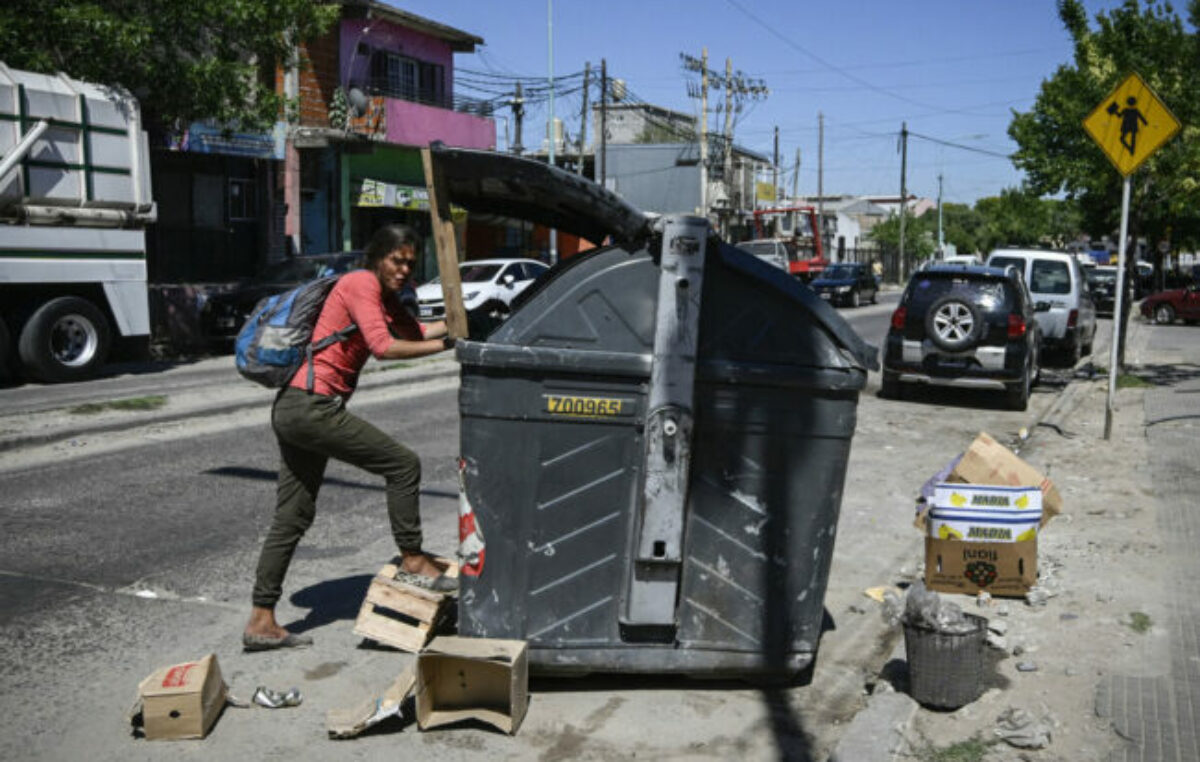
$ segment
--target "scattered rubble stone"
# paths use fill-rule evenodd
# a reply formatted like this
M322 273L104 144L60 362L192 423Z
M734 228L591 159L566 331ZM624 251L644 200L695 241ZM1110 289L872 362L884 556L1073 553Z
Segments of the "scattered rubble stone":
M1005 651L1007 650L1007 642L1004 636L988 631L986 639L987 644L991 647L998 650Z
M1075 620L1079 618L1077 614L1071 613L1064 613L1059 615L1060 620L1066 621Z
M996 609L995 613L1000 616L1008 616L1010 612L1009 606L1006 604L1000 604Z
M1009 625L1006 621L998 620L989 620L987 626L988 630L997 634L998 635L1004 635L1007 633Z
M1045 606L1051 595L1042 587L1035 586L1028 591L1025 596L1026 605L1033 607L1038 606Z
M1038 667L1036 663L1028 661L1023 661L1016 664L1016 669L1021 672L1034 672L1038 670Z

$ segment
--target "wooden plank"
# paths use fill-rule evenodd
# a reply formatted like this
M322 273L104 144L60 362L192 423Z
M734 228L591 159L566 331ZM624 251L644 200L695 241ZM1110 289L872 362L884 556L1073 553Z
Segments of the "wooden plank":
M431 600L411 595L407 590L400 590L381 583L378 581L369 587L366 600L375 605L389 609L421 621L429 622L434 620L443 599Z
M361 616L354 629L355 634L409 652L418 652L428 641L433 623L421 623L415 626L407 625L372 612L365 617Z
M382 576L376 576L372 581L372 586L376 585L380 585L388 587L399 592L407 594L413 597L435 602L440 602L445 596L444 594L435 592L397 579L392 579Z
M427 186L432 227L437 253L437 258L446 312L446 319L449 335L455 338L467 338L469 334L466 314L463 301L456 239L449 206L444 191L435 174L430 149L426 147L421 149Z

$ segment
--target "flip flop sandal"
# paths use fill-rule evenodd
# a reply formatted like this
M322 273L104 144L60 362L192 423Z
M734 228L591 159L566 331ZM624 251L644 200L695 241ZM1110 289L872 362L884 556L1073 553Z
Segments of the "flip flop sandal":
M311 636L289 633L282 637L275 637L243 633L243 640L244 651L263 651L290 648L305 648L314 644Z

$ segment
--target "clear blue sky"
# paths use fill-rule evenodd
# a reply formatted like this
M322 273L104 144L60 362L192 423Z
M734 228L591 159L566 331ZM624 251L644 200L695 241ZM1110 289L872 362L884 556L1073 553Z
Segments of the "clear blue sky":
M634 98L690 114L699 114L699 100L688 96L688 82L699 78L683 69L680 52L697 57L707 46L710 68L724 71L726 57L746 76L763 80L771 92L764 100L747 103L735 120L735 142L771 158L774 127L780 128L781 185L790 190L796 148L801 150L799 193L812 196L818 189L818 112L824 115L823 187L825 194L898 195L901 169L897 138L903 121L913 133L977 150L966 150L911 136L908 148L908 189L914 194L936 199L941 172L945 201L969 204L1021 183L1021 175L1005 156L1017 148L1007 135L1012 110L1029 111L1044 79L1072 60L1071 43L1050 0L922 0L906 3L876 1L805 2L801 0L553 0L553 65L556 76L575 74L606 59L610 77L624 78ZM456 54L456 68L502 75L545 77L548 69L547 1L538 0L388 0L397 7L480 36L486 42L476 54ZM580 96L577 92L555 98L555 111L572 137L579 131ZM545 136L546 106L533 104L526 114L525 145ZM1110 0L1084 0L1090 16L1119 4ZM457 94L483 97L483 91L465 86L468 75L461 71ZM472 78L485 90L503 89L485 76ZM710 112L710 128L722 129L724 116ZM497 120L502 147L506 121ZM710 108L722 100L710 91Z

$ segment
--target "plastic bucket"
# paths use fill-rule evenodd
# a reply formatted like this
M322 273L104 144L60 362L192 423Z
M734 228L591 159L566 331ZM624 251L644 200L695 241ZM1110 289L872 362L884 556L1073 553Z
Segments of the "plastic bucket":
M908 663L910 694L915 701L926 706L944 709L956 709L974 701L981 694L987 619L971 614L964 615L975 627L964 633L947 633L908 623L904 625L906 654Z

